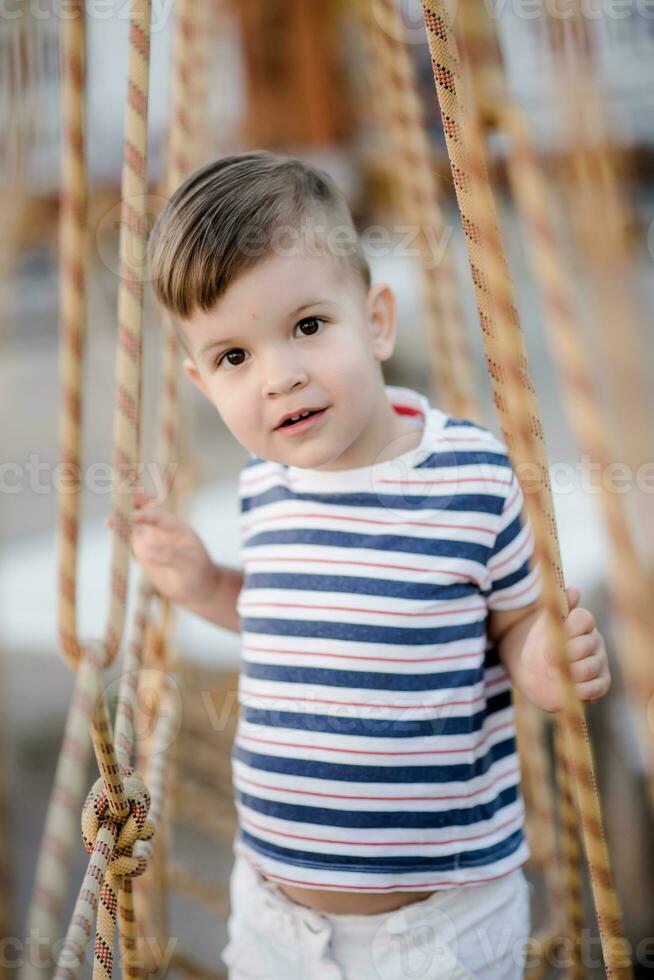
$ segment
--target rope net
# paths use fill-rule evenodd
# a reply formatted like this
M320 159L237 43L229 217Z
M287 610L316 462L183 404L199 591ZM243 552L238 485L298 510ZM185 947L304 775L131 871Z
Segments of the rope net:
M212 843L230 847L236 827L228 761L235 719L230 709L227 724L208 742L202 694L209 690L224 702L234 695L236 675L216 677L179 661L172 639L172 608L141 579L121 670L120 690L113 725L102 685L103 670L116 659L125 631L132 514L132 493L114 494L109 609L102 639L85 640L77 634L77 549L80 512L79 480L82 425L83 355L87 321L86 296L87 188L85 152L85 56L84 3L77 2L74 16L63 21L61 252L61 457L72 479L59 501L59 644L64 661L75 671L75 686L38 862L29 927L42 941L42 958L23 969L25 980L43 976L62 918L79 811L89 862L54 975L69 980L79 977L89 939L95 927L93 978L111 977L117 926L123 975L140 978L161 966L144 946L145 937L158 937L160 950L169 934L167 891L175 890L220 919L229 915L225 886L201 878L172 858L172 822L203 833ZM462 1L457 38L443 0L421 0L455 191L465 235L495 407L516 472L536 472L536 479L522 481L542 575L543 598L557 655L564 706L553 720L558 801L555 815L542 717L515 696L531 851L544 876L551 917L532 941L530 977L546 976L551 945L567 937L573 946L569 977L585 977L580 940L583 922L581 848L586 854L607 977L631 977L606 843L584 710L574 691L562 622L568 612L541 417L530 373L486 164L489 131L498 130L509 139L508 177L523 220L528 251L545 310L572 427L578 439L603 466L611 456L587 370L547 200L547 187L522 117L508 96L495 37L474 4ZM150 3L132 0L122 200L114 429L114 468L132 487L139 463L142 372L143 271L145 267ZM385 104L398 213L407 221L442 235L445 223L412 65L396 3L378 0L373 20L367 3L357 5L376 97ZM208 4L182 0L176 5L171 119L163 196L169 196L205 152L201 131L206 84ZM430 272L425 234L419 238L431 371L444 408L461 417L478 418L480 413L454 269L448 257ZM654 691L646 644L653 616L646 590L626 590L625 582L647 581L617 496L602 501L614 556L614 593L626 653L623 659L634 711L645 734L647 704ZM181 493L171 482L181 445L177 339L173 320L163 313L163 377L158 457L170 506L180 507ZM184 954L175 952L170 969L185 976L217 976ZM82 805L91 748L100 774ZM154 696L148 709L140 696L146 682Z

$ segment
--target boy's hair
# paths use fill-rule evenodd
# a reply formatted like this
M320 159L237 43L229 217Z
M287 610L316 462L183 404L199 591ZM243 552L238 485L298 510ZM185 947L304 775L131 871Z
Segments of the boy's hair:
M236 277L262 259L275 253L288 254L289 242L298 244L297 236L305 233L311 241L310 251L330 252L341 259L367 290L371 283L370 269L344 195L328 174L295 158L264 151L255 151L228 156L207 164L193 174L175 191L154 225L149 242L150 268L154 290L162 305L179 319L186 319L198 310L209 311Z

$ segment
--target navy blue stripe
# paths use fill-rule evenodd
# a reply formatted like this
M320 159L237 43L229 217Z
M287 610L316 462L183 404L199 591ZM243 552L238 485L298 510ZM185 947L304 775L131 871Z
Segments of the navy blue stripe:
M439 716L427 719L404 720L392 718L368 718L350 717L339 714L330 715L243 706L240 716L249 724L297 731L318 732L342 736L398 739L430 737L435 735L452 736L477 733L483 728L484 720L493 713L503 710L511 705L511 690L508 689L488 700L487 707L473 714L449 717ZM356 748L355 742L349 747Z
M403 644L411 646L440 644L484 636L486 628L486 613L482 619L458 626L429 627L423 626L396 627L342 622L276 619L253 617L241 617L241 632L259 633L272 635L341 640L353 643L364 642L383 644Z
M432 453L427 459L420 464L421 469L427 468L432 469L486 465L491 465L506 469L511 467L510 461L506 453L490 450L452 450ZM468 475L460 472L459 476ZM491 474L482 474L480 480L483 476Z
M283 820L318 825L332 826L341 829L373 829L388 830L404 828L409 829L442 829L448 827L465 827L491 819L504 808L515 803L518 793L517 784L506 788L488 802L442 811L435 810L423 811L362 811L349 809L345 806L339 809L282 803L275 800L263 800L256 796L237 790L237 800L252 810L265 816Z
M254 837L241 828L239 834L240 838L255 850L272 858L292 865L318 869L362 871L384 874L399 872L417 872L436 871L441 872L470 867L475 867L492 863L505 857L518 849L523 839L523 831L519 829L497 844L483 849L465 851L458 851L451 855L439 857L428 857L424 855L376 857L370 857L324 854L302 850L293 850L277 846Z
M455 490L441 493L436 492L433 487L426 487L424 493L399 494L385 493L364 493L360 492L346 493L299 493L281 484L277 484L264 492L241 497L241 513L255 512L259 507L282 500L303 501L307 503L320 503L329 504L334 508L343 507L347 509L361 507L375 507L382 510L403 511L418 511L423 510L434 511L445 510L458 512L465 511L481 514L501 514L507 496L494 493L461 493Z
M528 561L526 561L518 570L502 578L493 581L493 587L492 591L495 592L508 588L526 578L530 571Z
M444 428L458 427L469 428L475 428L480 432L488 435L492 434L490 430L470 420L457 418L455 417L449 416L444 424Z
M241 496L240 507L241 513L252 512L265 505L282 500L287 500L330 504L333 508L332 516L337 516L336 508L343 507L347 511L358 507L394 511L419 511L425 509L429 511L471 512L499 515L502 510L506 497L497 493L489 493L465 494L456 489L456 483L452 483L454 489L448 493L436 493L433 488L427 487L424 493L396 494L378 492L374 493L357 492L307 493L296 492L281 484L276 484L264 492Z
M511 523L498 534L493 548L491 557L498 554L515 540L520 533L523 526L520 513L518 514Z
M413 692L432 691L470 686L480 682L483 678L484 669L482 664L476 669L464 669L423 674L406 674L338 669L268 664L244 661L243 668L245 675L253 679L304 685L319 685L337 688Z
M492 745L486 754L470 763L460 763L433 765L352 765L314 760L295 759L272 756L250 751L235 743L233 749L232 758L247 764L252 769L296 776L345 782L354 784L370 782L400 784L423 782L427 783L464 782L485 774L493 764L515 752L515 737L511 737Z
M422 538L385 533L373 534L366 534L311 528L291 528L254 533L248 537L244 537L243 546L250 548L265 545L290 545L302 544L316 548L323 547L362 549L382 552L386 555L397 553L421 554L435 557L449 557L476 562L485 567L491 551L490 546L475 542L464 541L457 539L441 539L434 537Z
M248 589L260 588L267 589L293 590L298 589L310 591L341 592L356 595L372 595L413 600L426 600L451 601L479 593L479 586L473 581L442 585L431 582L414 582L364 577L353 574L332 575L276 572L246 573L244 587Z

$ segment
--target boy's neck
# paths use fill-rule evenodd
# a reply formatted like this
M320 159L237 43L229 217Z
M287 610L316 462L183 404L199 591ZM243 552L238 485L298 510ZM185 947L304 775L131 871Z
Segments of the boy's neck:
M366 434L366 442L355 461L351 457L342 462L343 456L339 460L339 464L318 468L324 471L335 471L376 465L395 458L415 448L420 444L424 427L427 421L420 416L410 416L402 415L394 410L384 391L382 392L380 408L375 414Z

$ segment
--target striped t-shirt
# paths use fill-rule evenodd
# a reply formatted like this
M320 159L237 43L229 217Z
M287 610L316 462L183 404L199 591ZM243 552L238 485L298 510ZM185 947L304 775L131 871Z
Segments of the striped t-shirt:
M425 424L418 447L374 466L335 471L296 468L250 455L239 477L244 584L238 600L242 642L238 724L231 757L239 827L233 847L271 879L298 886L368 892L438 889L490 880L518 868L528 859L510 680L486 634L489 610L508 610L532 603L539 595L538 572L529 566L533 545L530 527L521 520L523 497L504 445L483 427L447 416L414 390L386 385L387 395L396 412L421 416Z

